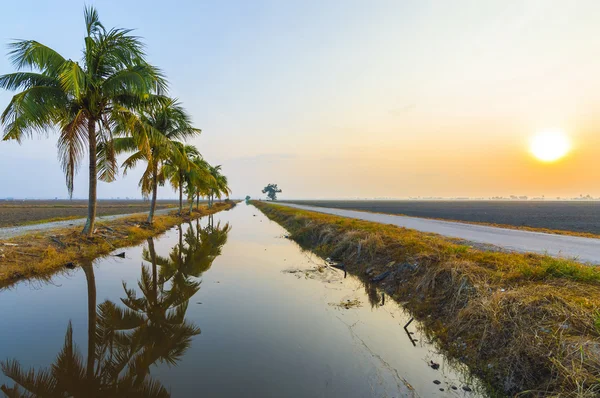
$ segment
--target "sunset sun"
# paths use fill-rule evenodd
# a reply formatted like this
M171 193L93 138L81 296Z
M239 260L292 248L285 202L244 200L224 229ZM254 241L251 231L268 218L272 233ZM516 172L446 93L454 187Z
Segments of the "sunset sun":
M550 131L542 131L532 137L530 144L530 152L538 159L545 162L550 162L555 161L565 156L569 152L571 145L569 138L565 133L559 130L552 130Z

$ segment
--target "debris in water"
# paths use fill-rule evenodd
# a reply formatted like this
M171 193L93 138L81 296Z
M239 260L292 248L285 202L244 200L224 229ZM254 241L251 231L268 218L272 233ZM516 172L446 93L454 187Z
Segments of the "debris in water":
M430 359L429 365L432 369L436 370L439 369L440 365L439 364L434 362L431 360Z
M340 308L349 309L354 308L361 307L361 302L357 299L351 300L349 299L345 301L342 300L340 303L329 303L330 306L335 306Z
M463 386L462 389L467 392L471 392L472 390L471 388L467 386Z
M437 385L440 385L442 383L438 380L434 380L433 383Z
M457 390L457 387L455 386L451 386L452 391L453 390Z
M125 258L125 252L121 252L121 253L114 255L116 257Z

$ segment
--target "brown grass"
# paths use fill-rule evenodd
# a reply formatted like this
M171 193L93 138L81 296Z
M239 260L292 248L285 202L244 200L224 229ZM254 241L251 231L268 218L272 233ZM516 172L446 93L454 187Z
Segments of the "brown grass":
M563 230L547 228L524 226L486 222L470 221L449 218L433 217L426 217L414 216L401 213L389 213L369 210L361 209L355 209L351 208L345 209L341 208L339 209L379 214L415 218L419 218L442 221L485 226L507 229L519 230L531 232L581 237L596 239L600 239L600 235L595 233L587 232Z
M147 216L142 214L110 221L97 223L95 236L89 238L81 235L81 227L74 227L50 230L39 233L23 235L0 242L0 287L6 287L24 278L45 278L58 270L108 254L116 249L137 244L150 237L155 236L182 222L232 208L236 204L233 202L215 203L211 210L204 206L180 217L174 214L162 215L155 215L153 225L145 223Z
M330 257L344 263L348 271L366 280L365 269L375 266L375 274L392 269L392 274L379 285L421 321L448 355L465 363L488 384L494 395L511 395L545 397L600 397L600 270L571 261L541 255L482 251L440 236L391 226L254 202L267 216L287 228L298 243L324 257Z

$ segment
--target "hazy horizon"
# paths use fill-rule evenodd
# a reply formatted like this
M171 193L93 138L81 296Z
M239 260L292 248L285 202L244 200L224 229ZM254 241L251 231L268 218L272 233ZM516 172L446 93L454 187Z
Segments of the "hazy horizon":
M594 49L600 47L600 1L460 1L449 3L430 1L267 1L185 2L166 8L157 2L109 1L88 3L96 6L104 26L134 28L146 43L149 61L163 69L170 82L171 94L180 99L204 134L192 141L212 164L222 164L235 197L262 197L260 190L269 182L279 183L282 198L433 197L484 197L518 195L555 197L600 196L600 169L595 165L600 153L599 117L595 110L600 101L600 82L593 78L600 67L600 56ZM50 133L49 138L0 143L0 197L67 197L67 191L56 155L56 136ZM79 59L84 37L83 1L66 1L61 7L38 1L24 15L21 3L7 3L0 18L0 44L4 47L12 38L37 40L74 59ZM529 142L535 134L547 130L560 130L570 138L572 149L557 162L544 162L532 156ZM111 184L99 183L98 197L139 198L140 167ZM86 160L75 181L74 197L87 197ZM0 74L15 72L3 50L0 56ZM4 109L14 94L0 89L0 108ZM159 190L159 198L176 197L167 186Z

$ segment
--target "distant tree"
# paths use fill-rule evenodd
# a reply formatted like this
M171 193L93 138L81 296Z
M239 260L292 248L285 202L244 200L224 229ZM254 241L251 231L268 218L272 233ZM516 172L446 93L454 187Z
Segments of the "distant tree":
M261 192L267 194L268 198L273 201L277 200L277 193L281 193L282 191L283 190L279 189L277 184L273 184L269 183Z

